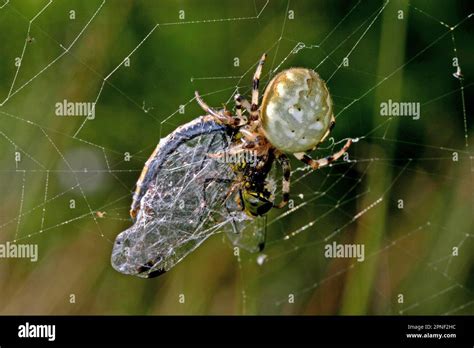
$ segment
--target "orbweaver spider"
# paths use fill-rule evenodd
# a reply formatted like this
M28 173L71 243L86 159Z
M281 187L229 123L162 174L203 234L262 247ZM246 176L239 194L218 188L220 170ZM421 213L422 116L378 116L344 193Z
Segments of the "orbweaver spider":
M253 79L251 103L238 94L235 95L236 116L225 110L216 110L207 105L196 90L195 97L201 108L217 122L222 124L234 131L236 141L229 151L235 154L251 150L256 152L258 160L253 166L244 164L235 168L242 173L241 180L237 184L239 191L239 205L246 212L254 216L263 215L273 207L282 208L289 202L291 166L286 153L292 154L299 160L310 166L314 170L328 165L342 156L350 146L353 140L349 139L339 151L329 156L314 161L307 153L317 148L318 144L325 140L335 125L335 118L333 114L331 97L324 81L313 70L304 68L292 68L278 73L270 82L264 92L261 106L259 106L259 82L266 56L264 53L257 66ZM270 193L266 186L266 178L276 157L283 169L282 192L282 201L275 205L270 198ZM246 110L248 117L243 115Z

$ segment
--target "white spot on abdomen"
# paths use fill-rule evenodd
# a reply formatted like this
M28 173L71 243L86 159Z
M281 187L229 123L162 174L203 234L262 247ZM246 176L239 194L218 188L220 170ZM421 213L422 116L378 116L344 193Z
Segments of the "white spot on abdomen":
M294 73L290 72L289 71L286 75L287 78L291 81L296 81L296 77Z
M295 138L295 134L288 128L286 128L284 129L286 137L289 139L293 138L294 136Z
M282 82L277 85L277 91L280 96L283 97L287 94L287 89L285 88L285 84Z
M270 102L267 107L267 108L266 112L269 117L273 117L274 116L276 111L277 105L275 102Z
M301 109L299 110L295 107L294 106L290 106L290 107L288 110L289 114L292 115L295 120L297 120L297 122L302 123L303 121L303 112Z
M319 121L318 121L314 123L309 126L309 130L310 129L318 130L319 131L323 129L324 127L323 123Z

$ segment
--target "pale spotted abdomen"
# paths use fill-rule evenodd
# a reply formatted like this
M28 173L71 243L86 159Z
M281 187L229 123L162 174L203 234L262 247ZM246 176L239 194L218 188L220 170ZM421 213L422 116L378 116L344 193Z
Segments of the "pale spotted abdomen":
M334 120L331 97L325 83L316 72L310 69L300 68L292 68L278 73L269 84L264 95L261 108L261 116L263 129L267 138L278 150L289 153L304 152L312 149L326 137Z

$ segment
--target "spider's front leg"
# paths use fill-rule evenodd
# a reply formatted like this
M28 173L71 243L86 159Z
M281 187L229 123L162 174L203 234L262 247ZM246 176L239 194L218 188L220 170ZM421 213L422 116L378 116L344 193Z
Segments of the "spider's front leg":
M283 171L282 188L282 200L279 204L275 205L274 206L274 207L279 208L283 208L287 204L289 200L290 186L290 182L291 168L290 163L288 158L285 154L281 153L276 154L276 156L281 166Z
M294 153L294 156L299 160L310 166L314 170L328 165L332 162L340 158L348 149L352 143L352 139L349 139L343 147L337 152L329 156L316 160L312 159L310 156L303 152L299 153Z
M242 108L244 108L250 115L251 111L251 104L244 98L239 94L235 94L234 98L236 106L236 112L238 117L242 117Z
M242 119L242 107L248 112L250 116L250 120L258 120L259 89L259 83L262 70L267 55L264 53L258 63L256 70L253 77L252 88L252 96L251 103L241 96L240 94L236 93L234 97L235 102L236 106L236 110L237 118Z
M195 97L198 103L204 111L208 114L212 116L218 121L224 124L224 125L228 125L234 127L240 126L242 122L242 118L235 118L225 113L221 112L219 112L215 110L206 104L199 94L198 91L195 91Z
M265 62L266 57L267 57L266 53L264 53L261 58L258 64L255 72L253 78L252 89L252 93L250 117L251 120L254 120L258 119L258 115L259 95L259 84L260 78L262 71L263 66Z

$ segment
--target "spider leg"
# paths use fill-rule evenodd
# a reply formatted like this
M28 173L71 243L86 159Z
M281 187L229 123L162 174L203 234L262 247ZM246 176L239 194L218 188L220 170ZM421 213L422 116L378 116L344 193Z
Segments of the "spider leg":
M294 153L294 156L299 160L310 166L314 170L328 165L342 156L348 149L352 143L352 139L349 139L343 147L337 152L329 156L316 160L312 159L310 156L303 152L299 153Z
M249 101L244 98L239 94L236 94L234 97L236 103L237 115L240 108L241 112L243 107L250 115L251 111L251 105Z
M267 55L264 53L261 58L258 64L255 72L253 78L252 90L251 109L250 115L253 120L257 119L258 118L258 114L259 92L259 82L262 71L263 66Z
M289 200L290 186L290 182L291 168L290 163L288 158L285 154L281 153L277 153L277 159L279 162L281 166L283 171L282 188L282 200L279 204L275 205L274 206L278 208L283 208L287 204Z
M255 134L248 130L244 128L241 128L240 131L242 135L243 135L245 139L249 141L254 142L257 140L258 135Z
M212 116L217 120L221 122L226 125L233 126L238 126L240 123L240 119L236 118L233 118L233 117L223 113L221 113L215 110L206 104L199 94L198 91L195 91L195 97L198 103L204 111L208 114Z
M237 117L241 118L242 116L242 102L241 104L242 99L240 95L241 94L235 94L234 98L236 106L236 111Z

